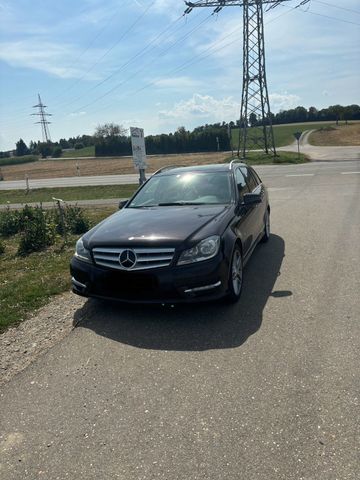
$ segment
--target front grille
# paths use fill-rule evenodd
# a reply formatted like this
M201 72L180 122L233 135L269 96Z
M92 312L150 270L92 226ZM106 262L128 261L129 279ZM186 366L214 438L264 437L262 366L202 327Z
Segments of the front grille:
M169 266L173 258L175 250L174 248L119 248L103 247L99 248L97 247L92 250L95 263L98 265L120 270L144 270ZM121 265L120 260L121 255L125 257L127 251L135 253L136 259L136 263L131 268L127 267L128 263L124 261L125 266ZM130 260L134 259L133 255L130 255Z

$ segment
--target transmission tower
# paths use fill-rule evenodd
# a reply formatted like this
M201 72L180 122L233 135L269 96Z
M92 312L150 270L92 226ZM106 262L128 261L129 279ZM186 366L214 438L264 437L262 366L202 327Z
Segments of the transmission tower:
M246 0L240 1L222 0L195 1L185 1L187 8L184 13L189 14L194 7L215 7L213 14L217 14L223 7L232 6L238 6L243 7L243 79L239 128L238 154L245 158L248 148L260 148L268 154L276 155L276 151L271 118L269 99L266 77L265 60L265 50L263 16L263 4L267 4L267 8L271 9L282 3L291 0Z
M49 143L51 140L49 128L48 126L51 122L48 121L46 117L51 116L53 115L45 112L45 108L48 107L42 103L41 98L39 93L38 95L38 104L32 107L33 108L37 108L40 110L36 113L34 113L30 115L35 115L40 117L40 120L35 124L41 124L42 130L42 136L43 142Z

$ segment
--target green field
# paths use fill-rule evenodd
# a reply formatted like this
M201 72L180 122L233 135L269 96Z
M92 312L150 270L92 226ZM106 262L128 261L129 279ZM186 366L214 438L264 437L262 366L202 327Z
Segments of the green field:
M337 124L334 122L316 122L312 123L277 125L273 125L275 142L276 147L280 147L285 146L292 144L295 140L294 133L299 131L302 132L306 130L318 129L324 127L334 126ZM260 136L261 132L261 127L254 127L254 129L248 129L250 139L249 144L250 149L254 148L258 148L251 141L251 136L255 134ZM238 145L238 141L239 129L232 129L232 136L233 148L236 149Z
M67 151L63 151L62 154L62 158L67 158L88 157L94 157L95 155L95 146L88 146L90 147L85 147L81 149L75 150L75 149Z
M6 330L9 326L19 324L32 311L46 304L51 296L61 293L70 289L70 282L69 263L73 254L75 243L80 235L70 235L66 246L63 245L63 239L58 237L56 244L40 252L33 253L24 257L17 256L19 240L19 234L9 238L0 238L0 242L5 246L5 252L0 257L0 332ZM86 216L90 219L93 226L114 212L114 208L103 208L101 209L85 209Z
M16 157L17 156L12 157L8 157L0 158L0 167L3 166L14 165L28 163L33 162L38 160L40 158L36 155L24 155L26 156L22 156Z
M13 203L51 202L53 197L60 198L65 201L87 200L98 199L123 198L127 198L131 196L133 192L137 189L137 185L121 185L105 186L64 187L54 188L44 188L31 190L27 195L25 190L0 190L0 204Z

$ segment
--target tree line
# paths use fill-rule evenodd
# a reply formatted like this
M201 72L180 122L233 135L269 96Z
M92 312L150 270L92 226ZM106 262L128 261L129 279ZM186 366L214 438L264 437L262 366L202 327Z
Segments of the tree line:
M227 125L223 126L216 124L197 128L190 132L183 127L179 127L174 133L155 135L150 135L145 138L146 151L148 155L179 153L191 153L217 151L226 151L230 150L230 139L228 133ZM130 137L123 135L115 137L113 136L103 137L96 142L95 147L95 152L96 156L126 155L132 155L131 141Z
M148 135L145 139L147 154L192 153L214 151L227 151L231 149L230 140L231 129L239 127L239 120L227 122L208 124L197 127L191 131L187 130L183 127L179 127L174 133L153 135ZM57 142L47 143L31 141L28 147L21 138L16 144L15 155L20 156L31 154L36 154L44 157L51 156L56 158L61 156L63 149L80 149L84 147L95 145L95 156L123 156L132 154L131 141L127 130L123 126L109 123L97 127L93 135L85 135L61 139ZM333 121L337 123L341 121L360 120L360 105L355 104L347 106L335 105L319 110L315 107L306 108L302 106L286 110L282 110L275 114L271 113L271 118L273 125L325 121ZM258 126L262 123L255 114L251 114L248 121L250 126ZM0 152L0 157L8 156L10 152Z

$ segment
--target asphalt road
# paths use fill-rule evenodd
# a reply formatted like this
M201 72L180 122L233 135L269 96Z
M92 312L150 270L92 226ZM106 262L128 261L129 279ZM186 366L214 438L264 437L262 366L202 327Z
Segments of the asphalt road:
M305 164L291 165L271 165L257 166L256 168L260 175L285 177L286 175L301 174L312 174L332 172L336 172L340 173L345 172L360 171L360 162L356 160L349 161L313 162ZM130 174L126 175L83 176L46 179L32 179L29 181L30 188L46 188L84 186L109 185L138 184L139 177L138 174ZM26 189L26 185L25 181L4 181L0 182L0 190ZM352 148L360 148L360 147L349 147Z
M301 166L299 172L278 174L279 167L269 167L262 175L271 188L272 236L268 244L258 246L245 271L245 286L240 304L228 306L223 303L169 308L124 306L89 301L75 316L74 322L84 318L72 333L2 388L1 396L0 477L8 480L29 479L74 479L259 480L356 480L360 471L359 433L360 241L360 168L355 164L345 171L345 164Z

